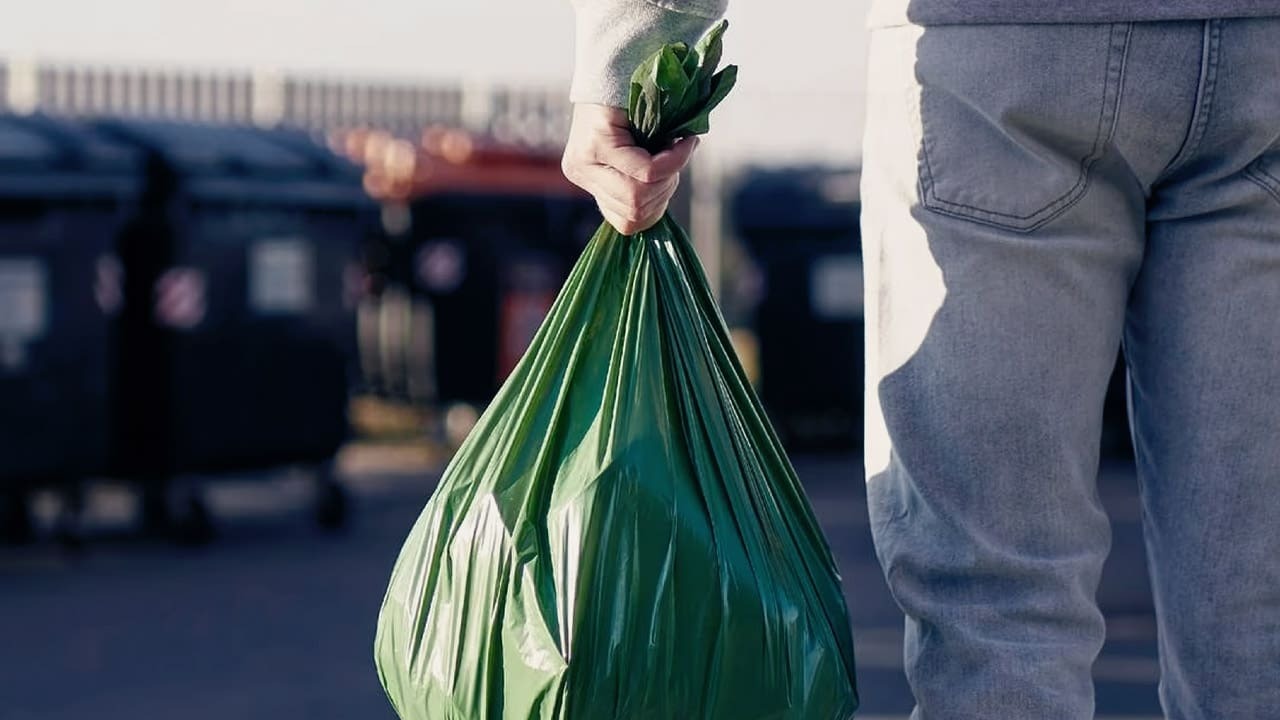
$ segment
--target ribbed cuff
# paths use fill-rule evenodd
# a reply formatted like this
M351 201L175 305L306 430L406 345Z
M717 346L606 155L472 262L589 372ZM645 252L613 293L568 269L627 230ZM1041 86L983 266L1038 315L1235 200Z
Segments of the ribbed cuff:
M575 103L595 103L624 108L628 105L631 76L640 63L664 44L683 41L692 46L724 13L726 0L681 1L677 0L573 0L576 12L575 70L570 90L570 100Z

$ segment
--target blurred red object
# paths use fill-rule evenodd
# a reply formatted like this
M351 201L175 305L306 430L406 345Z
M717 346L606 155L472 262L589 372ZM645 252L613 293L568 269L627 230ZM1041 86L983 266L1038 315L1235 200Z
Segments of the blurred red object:
M354 130L345 132L334 138L333 147L365 168L365 189L374 197L381 200L406 200L427 195L455 192L480 192L527 195L585 195L582 191L567 180L562 174L559 155L546 150L502 143L455 128L430 127L423 131L419 144L378 131Z

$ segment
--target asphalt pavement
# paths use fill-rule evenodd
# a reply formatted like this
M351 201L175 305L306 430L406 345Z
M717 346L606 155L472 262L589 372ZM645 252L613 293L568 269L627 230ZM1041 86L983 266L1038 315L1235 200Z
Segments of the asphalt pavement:
M344 464L355 501L354 521L346 531L331 535L314 527L308 507L310 486L304 477L287 476L214 483L206 486L219 531L213 543L193 550L142 538L131 531L134 508L131 494L108 487L93 494L88 542L81 552L70 552L49 542L21 549L0 548L0 720L395 720L372 668L372 638L382 593L399 546L435 483L434 474L411 463L388 468L371 461ZM905 718L912 704L902 669L902 620L885 587L871 546L858 456L802 456L795 461L841 566L855 630L864 718ZM1158 718L1154 632L1132 472L1125 464L1107 465L1100 486L1115 525L1114 548L1099 597L1108 618L1110 640L1096 667L1099 717Z

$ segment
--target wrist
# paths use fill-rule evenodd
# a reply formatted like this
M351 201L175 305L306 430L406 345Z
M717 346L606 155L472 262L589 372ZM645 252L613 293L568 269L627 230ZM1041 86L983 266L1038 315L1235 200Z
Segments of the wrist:
M575 67L569 98L574 103L607 105L616 108L625 108L628 104L631 75L642 61L666 43L683 41L692 46L723 12L724 0L705 0L701 2L666 2L661 5L645 0L576 0Z

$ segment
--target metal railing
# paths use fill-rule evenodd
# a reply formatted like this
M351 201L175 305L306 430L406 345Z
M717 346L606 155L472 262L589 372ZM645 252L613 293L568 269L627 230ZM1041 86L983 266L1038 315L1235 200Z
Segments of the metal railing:
M324 77L271 72L99 66L16 61L0 64L0 110L77 116L106 114L219 122L240 122L270 125L281 123L319 132L360 127L379 130L415 140L423 128L434 125L452 126L491 135L502 141L540 147L558 145L566 137L570 110L566 88L517 88L449 82L416 82Z

